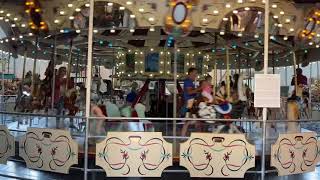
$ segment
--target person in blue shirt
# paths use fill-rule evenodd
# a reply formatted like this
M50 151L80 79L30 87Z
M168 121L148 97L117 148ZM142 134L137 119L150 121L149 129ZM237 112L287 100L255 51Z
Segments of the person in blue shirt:
M185 113L187 113L192 107L192 106L194 99L201 91L202 90L201 87L197 88L195 86L194 81L196 80L197 74L197 69L195 68L189 68L188 72L188 76L187 77L184 81L183 93L184 103L184 108L183 108L181 116L184 116L185 118Z

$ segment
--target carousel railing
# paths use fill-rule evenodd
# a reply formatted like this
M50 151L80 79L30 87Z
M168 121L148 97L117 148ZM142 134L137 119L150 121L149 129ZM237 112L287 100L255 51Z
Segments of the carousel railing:
M262 137L264 129L262 120L250 119L213 119L191 118L144 118L110 117L105 118L97 117L77 117L59 116L44 114L14 113L0 112L2 122L19 141L19 155L22 159L14 153L7 157L11 161L26 162L28 168L66 174L70 173L56 167L52 169L48 167L39 168L28 161L27 153L20 150L26 147L21 145L21 141L28 142L28 134L35 134L43 139L54 137L65 136L71 142L69 154L73 153L74 161L63 165L66 170L89 172L89 174L101 172L106 172L107 176L116 177L151 177L160 177L162 173L189 173L193 177L243 177L244 173L249 174L255 174L264 176L269 173L277 172L281 175L288 175L312 171L319 161L320 151L317 154L315 159L306 152L293 152L295 156L303 155L306 160L307 165L305 171L286 171L288 164L275 161L272 157L280 156L272 153L275 148L282 148L283 154L285 148L278 144L279 138L291 140L284 143L287 145L291 143L290 148L296 144L313 144L309 147L309 150L316 147L320 149L320 144L317 140L319 134L304 131L297 134L293 132L288 133L285 129L281 132L271 132L275 137ZM100 120L108 120L108 128L112 128L112 125L119 126L127 126L129 121L136 125L143 125L141 129L120 128L100 134L91 133L90 128L87 134L84 130L71 130L67 127L60 127L58 129L49 122L58 118L67 121L71 119L79 119L84 127L89 126ZM243 134L228 134L228 131L224 132L216 132L210 127L216 124L212 122L221 122L224 124L228 124L232 122L243 122L244 130ZM183 125L190 121L201 123L201 131L193 127L191 135L177 136L173 136L172 127L176 125L179 132ZM131 168L129 173L125 172L119 173L114 170L119 168L117 163L111 163L105 160L108 153L115 157L120 154L122 155L113 160L120 160L124 159L129 162L119 162L125 163ZM290 120L267 120L265 126L270 127L278 124L289 123L298 123L293 125L308 123L320 123L320 120L310 119L302 119L297 121ZM227 149L233 147L241 148L246 147L244 151L249 152L243 157L250 163L240 164L228 164L228 162L238 163L233 153L240 149ZM121 148L115 146L111 148L123 150L117 154L112 154L114 152L101 152L108 145L108 141L121 146ZM224 169L226 174L220 173L211 173L210 166L217 165L213 168L223 168L218 165L224 162L230 169ZM43 121L46 123L32 123L18 128L14 122L19 124L18 120L23 118L29 121ZM263 165L268 166L267 170L261 170L261 158L269 159L276 168L272 168L268 163ZM255 138L251 139L252 133L246 123L249 123L251 127L255 124L260 124L259 128L253 128L257 133ZM149 151L144 151L134 154L137 149L150 145ZM263 140L267 144L266 149L271 150L264 154L261 148ZM146 167L145 169L134 169L133 163L139 163ZM161 148L167 151L157 154L159 147L152 147L153 144L161 144ZM151 159L153 158L163 158L163 164L158 164L145 161L147 160L153 160L157 163L159 159ZM203 164L197 164L189 160L190 156L191 158L201 160ZM96 160L95 164L91 160L87 166L83 166L83 161L86 159ZM300 161L292 157L292 163L299 163ZM200 147L193 146L192 143L204 145ZM136 130L142 131L146 130L150 132L132 132ZM194 151L188 152L192 144ZM175 125L172 120L181 121ZM313 140L309 142L304 141L305 138ZM240 170L236 170L235 166L241 166ZM8 177L4 172L0 176ZM60 144L58 149L66 146ZM156 165L158 167L154 170L150 170ZM235 141L240 144L229 144ZM30 140L30 149L33 142ZM37 127L28 129L24 127ZM315 161L310 165L311 159ZM203 134L196 134L198 132L203 132ZM196 150L200 153L192 153ZM56 150L57 154L62 153ZM243 153L236 156L243 156ZM42 151L45 151L45 147L43 147ZM130 160L135 158L135 162ZM44 159L43 162L49 162ZM291 152L288 151L289 157ZM45 121L49 121L48 125ZM224 150L220 148L224 146ZM77 149L73 152L73 148ZM259 149L262 153L258 153ZM37 136L32 136L33 139ZM245 145L240 143L245 142ZM6 161L0 161L2 163Z

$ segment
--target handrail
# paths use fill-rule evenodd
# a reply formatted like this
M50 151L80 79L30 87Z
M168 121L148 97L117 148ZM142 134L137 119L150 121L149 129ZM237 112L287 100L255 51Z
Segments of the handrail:
M171 118L155 117L149 118L129 117L89 117L87 118L83 116L68 116L56 115L44 114L24 113L10 112L0 111L0 114L16 115L20 116L24 116L45 117L66 118L88 119L93 119L98 120L119 121L123 120L127 121L134 120L139 120L160 121L172 121L176 120L181 121L202 121L223 122L236 122L234 121L241 122L258 122L262 123L263 121L262 120L254 119L219 119L199 118ZM267 123L282 122L294 122L298 123L303 122L320 122L320 119L300 119L298 120L267 120Z

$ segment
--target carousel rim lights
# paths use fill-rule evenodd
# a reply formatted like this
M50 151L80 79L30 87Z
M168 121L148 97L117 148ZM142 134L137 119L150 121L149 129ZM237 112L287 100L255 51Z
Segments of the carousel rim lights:
M133 33L135 30L133 29L128 30Z
M258 14L261 15L262 13L262 11L258 11Z
M0 17L0 20L3 20L4 18L5 17Z
M67 6L70 8L74 7L73 6L73 4L69 3Z
M309 42L309 45L312 46L313 44L313 42Z
M233 10L233 13L236 14L238 13L238 10Z
M278 24L278 27L283 27L283 25L282 24Z
M225 32L224 31L220 31L219 35L220 34L221 35L225 35Z
M121 6L120 5L119 10L125 10L125 7Z
M26 24L21 24L21 27L26 27Z
M259 34L256 34L255 33L254 38L258 39L256 38L259 38Z
M76 33L80 34L78 33L81 33L81 31L82 30L78 29L77 28Z
M110 32L111 33L115 33L115 29L111 29Z
M55 24L59 23L59 21L57 18L55 21L54 19L54 23L57 23Z
M6 16L9 17L12 15L9 13L7 13Z
M16 24L11 24L11 27L16 27Z
M225 18L224 16L223 21L228 21L230 19L226 17Z
M75 10L76 12L80 12L82 10L80 8L76 8Z
M273 18L278 19L278 16L276 15L274 15Z
M64 15L66 13L64 11L60 11L59 13L60 15Z
M98 30L96 29L93 30L94 33L98 33Z
M207 18L203 18L202 21L202 22L207 23L208 21L208 19Z
M70 16L69 18L70 20L74 20L74 16Z
M243 35L240 31L237 35L238 37L242 37Z
M155 30L155 28L154 27L150 27L149 31L154 32Z
M150 17L149 16L148 21L153 22L155 20L154 17Z
M22 39L23 37L24 36L20 35L19 38Z
M290 28L290 32L293 32L294 30L294 28Z
M139 11L140 12L144 12L144 8L139 8L138 12Z
M62 29L61 28L60 33L64 33L64 30Z
M231 6L228 2L225 6L227 8L231 8Z
M2 10L0 10L0 14L3 14L5 12Z
M19 19L16 17L12 20L17 21Z
M132 5L133 4L132 1L127 1L126 4L128 5Z
M283 40L287 41L285 40L288 40L288 36L285 36L284 35Z
M90 5L91 4L87 3L86 2L85 7L90 7Z
M243 3L243 0L237 0L238 3Z
M285 14L284 11L280 11L280 14L283 15Z
M320 46L320 45L316 45L316 48L319 48Z
M213 13L214 14L216 15L220 13L219 12L218 10L214 10Z
M130 18L135 18L135 16L136 15L132 14L131 13Z
M109 2L108 1L107 6L113 6L113 3Z
M249 11L250 9L250 7L245 7L244 10Z
M315 36L320 37L320 34L318 34Z
M277 4L272 4L271 8L272 7L273 8L277 8Z
M5 22L9 22L9 19L5 19Z
M9 42L9 39L5 39L5 42Z
M201 29L200 32L201 33L205 33L206 32L205 29Z
M290 23L291 21L288 17L285 21L286 23Z

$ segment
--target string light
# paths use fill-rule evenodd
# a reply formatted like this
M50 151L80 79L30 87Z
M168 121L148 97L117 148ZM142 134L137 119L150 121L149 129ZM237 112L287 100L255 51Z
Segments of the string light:
M75 10L76 12L80 12L82 10L80 8L76 8Z

